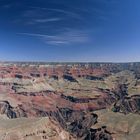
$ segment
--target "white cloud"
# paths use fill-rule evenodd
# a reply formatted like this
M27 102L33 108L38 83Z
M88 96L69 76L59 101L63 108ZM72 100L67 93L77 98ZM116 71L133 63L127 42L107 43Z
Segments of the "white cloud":
M54 35L39 34L27 33L19 33L17 34L30 36L37 37L47 44L54 45L58 45L56 46L62 45L77 44L81 43L80 44L86 43L90 41L90 39L87 33L80 31L70 30L72 31L69 31L61 33Z
M47 18L45 19L38 19L32 20L36 23L44 23L51 22L60 21L62 19L60 18Z

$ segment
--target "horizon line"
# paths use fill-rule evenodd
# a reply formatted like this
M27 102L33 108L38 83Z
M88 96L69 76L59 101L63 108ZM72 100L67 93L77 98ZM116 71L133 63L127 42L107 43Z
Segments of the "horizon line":
M35 60L17 60L19 61L15 60L0 60L0 63L113 63L111 64L115 63L113 64L117 63L115 64L120 63L120 64L123 63L121 64L126 63L140 63L140 61L111 61L113 62L109 61L52 61L38 60L39 61Z

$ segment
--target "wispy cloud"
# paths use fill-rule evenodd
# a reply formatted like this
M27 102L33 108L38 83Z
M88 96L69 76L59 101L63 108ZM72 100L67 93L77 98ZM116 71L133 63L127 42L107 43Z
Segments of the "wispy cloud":
M54 8L50 8L36 7L28 7L30 8L29 12L34 12L32 11L36 12L34 11L39 10L43 12L44 10L44 12L49 11L57 13L62 13L68 16L79 19L83 19L80 14L79 14L76 12L62 9ZM28 14L27 15L25 11L25 15L29 16L28 15ZM28 13L28 11L26 12Z
M56 18L58 17L54 18L56 17L52 18L38 18L30 19L26 21L24 21L25 25L37 25L35 24L39 25L38 24L42 27L43 24L46 24L47 26L47 23L52 23L53 21L54 24L59 21L64 20L61 18ZM17 21L16 19L15 22ZM20 19L20 21L21 21L21 20Z
M40 37L49 37L49 35L40 34L30 33L18 33L16 34L29 36Z
M60 46L61 45L79 44L81 44L86 43L90 41L90 39L88 35L88 34L85 33L80 31L70 31L66 32L54 35L41 34L25 33L19 33L17 34L29 36L36 37L40 39L47 44L52 45Z
M43 19L34 19L33 21L36 23L42 23L53 22L63 20L60 18L47 18Z
M64 8L53 8L47 7L49 8L37 7L28 7L28 11L27 8L22 14L24 21L24 22L27 26L33 24L32 29L33 27L36 31L37 32L39 31L40 33L41 34L33 33L29 33L27 32L18 34L23 35L30 36L38 38L47 44L52 45L60 46L61 45L80 44L86 43L89 42L90 38L88 33L83 30L79 30L80 26L84 26L84 24L86 21L84 16L79 12L77 11L81 10L77 8L69 9L71 8L66 9L66 7ZM62 21L61 24L58 24L59 21ZM41 30L39 30L38 31L39 26ZM46 32L49 34L44 34ZM83 12L87 12L86 10Z
M22 23L23 22L25 25L40 24L42 27L42 24L47 24L48 22L48 24L53 22L54 25L56 21L57 22L64 20L62 21L65 23L67 23L68 20L69 22L73 20L74 21L82 21L80 22L86 21L83 19L85 18L80 15L82 14L80 14L75 11L71 11L64 9L50 8L34 7L28 7L30 8L26 10L22 13L21 17L23 18L20 19ZM24 18L24 22L23 20Z

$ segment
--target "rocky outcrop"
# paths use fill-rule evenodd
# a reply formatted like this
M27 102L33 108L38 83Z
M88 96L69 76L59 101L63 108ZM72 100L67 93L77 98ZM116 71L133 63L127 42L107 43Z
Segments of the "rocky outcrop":
M108 133L105 129L101 128L100 127L97 131L95 128L95 130L91 128L95 123L96 125L98 116L95 114L91 112L80 111L78 110L73 110L69 108L59 108L57 107L56 111L47 111L45 112L40 110L34 109L31 111L36 111L36 112L38 115L38 117L44 117L48 116L50 119L51 120L55 121L67 132L75 139L78 140L92 140L94 137L94 140L100 140L100 138L105 138L108 140L112 140L111 134ZM12 119L22 117L28 117L26 114L27 109L25 112L22 108L22 106L15 107L15 108L10 105L7 101L3 101L1 102L0 103L0 113L2 114L6 114L8 118ZM34 135L28 134L30 135L26 135L26 137L32 136Z
M55 119L55 120L59 122L62 127L63 128L72 134L74 137L79 138L85 138L89 132L90 127L97 122L97 116L96 114L92 114L92 113L87 114L81 111L75 111L71 109L67 108L60 108L60 109L58 108L57 112L50 112L48 115Z
M108 140L112 140L111 133L109 133L106 129L106 127L104 127L97 129L93 129L90 127L97 123L97 120L98 116L96 114L89 112L76 111L68 108L57 108L59 109L55 112L49 112L48 115L49 116L55 120L60 124L62 128L69 132L75 139L80 140L100 140L104 139Z
M114 105L112 109L114 112L120 112L126 114L131 113L135 113L140 114L140 96L138 95L139 96L134 95L136 96L126 97L123 99L118 100Z
M7 117L11 119L21 117L26 117L26 113L24 111L20 106L14 108L8 103L10 102L4 101L0 101L0 114L4 114L8 116Z
M1 101L0 104L0 114L4 114L8 116L7 117L11 119L21 117L26 117L26 112L25 114L24 110L19 107L14 108L8 103L10 102L5 101Z
M131 113L135 113L139 114L140 112L140 95L138 95L128 96L127 87L128 89L127 85L123 84L122 85L118 85L115 91L114 92L116 100L113 106L112 111L115 112L120 112L126 114Z
M13 109L7 101L1 101L0 104L0 114L4 114L7 115L8 118L16 118L17 117L15 111L14 113Z
M113 137L112 137L110 132L106 129L106 126L102 126L101 128L95 129L90 129L90 132L84 140L113 140Z

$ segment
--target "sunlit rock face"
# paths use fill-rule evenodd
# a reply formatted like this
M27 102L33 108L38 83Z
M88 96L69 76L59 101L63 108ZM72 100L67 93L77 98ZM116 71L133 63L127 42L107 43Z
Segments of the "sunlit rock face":
M120 137L118 131L113 129L114 123L110 117L110 115L115 117L119 114L124 114L124 118L129 119L128 115L131 114L139 115L140 111L140 83L139 79L140 71L139 72L140 65L118 64L72 64L74 63L66 64L36 64L32 65L31 63L10 63L6 64L0 64L0 122L3 122L0 128L0 136L7 140L17 139L34 140L43 140L41 139L58 140L113 140ZM107 110L110 120L109 125L105 122L109 120L103 118L102 110ZM133 133L132 130L130 136L127 130L127 138L132 140L132 134L140 130L134 127ZM125 123L129 126L123 129L131 128L130 124ZM121 137L125 137L125 130ZM135 139L137 140L138 135Z

